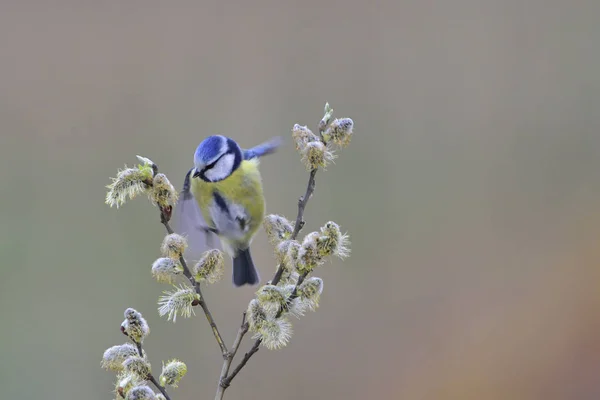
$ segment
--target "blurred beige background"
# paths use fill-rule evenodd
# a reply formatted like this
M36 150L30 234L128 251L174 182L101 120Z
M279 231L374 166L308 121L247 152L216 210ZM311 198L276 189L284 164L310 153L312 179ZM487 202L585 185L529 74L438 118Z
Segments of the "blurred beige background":
M599 2L595 1L379 1L369 2L315 1L21 1L7 0L0 5L0 180L2 187L0 306L0 390L2 399L111 399L114 375L99 368L104 349L124 341L118 329L125 307L135 307L147 317L153 331L145 344L157 373L162 360L179 356L190 369L172 399L201 399L213 397L222 360L202 315L172 324L158 317L156 299L166 287L153 282L149 271L164 233L154 209L142 198L116 210L104 205L105 186L123 163L134 164L136 153L151 157L179 188L197 145L206 135L223 132L248 147L274 135L289 135L293 123L316 125L328 100L339 115L355 119L356 136L334 165L318 176L317 191L307 210L307 232L332 218L351 233L353 254L347 262L333 262L317 272L326 281L320 309L295 323L292 343L282 351L259 351L225 394L228 399L597 399L600 395L600 116ZM269 211L292 217L308 176L288 140L286 148L261 163ZM253 288L235 290L228 278L204 292L228 343L232 342L241 312L253 294ZM275 270L271 250L261 230L253 254L264 278Z

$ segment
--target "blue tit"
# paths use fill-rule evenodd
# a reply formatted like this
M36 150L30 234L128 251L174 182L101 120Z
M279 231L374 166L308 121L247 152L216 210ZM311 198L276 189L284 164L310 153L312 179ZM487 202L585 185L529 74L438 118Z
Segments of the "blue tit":
M218 237L224 249L233 258L233 282L235 286L241 286L246 284L255 285L261 280L252 260L249 247L263 220L265 212L265 202L261 177L258 167L260 157L275 152L281 143L281 138L276 138L249 149L242 149L233 139L219 135L212 135L203 140L197 148L194 155L194 167L188 171L185 179L180 202L178 206L182 233L187 234L191 250L195 247L198 254L198 246L204 245L203 249L218 247L212 238Z

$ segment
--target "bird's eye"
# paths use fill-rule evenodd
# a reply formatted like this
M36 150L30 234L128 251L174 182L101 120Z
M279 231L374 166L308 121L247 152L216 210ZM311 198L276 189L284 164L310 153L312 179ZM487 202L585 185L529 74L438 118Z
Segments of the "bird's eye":
M213 162L209 164L208 164L202 168L201 172L203 173L210 169L212 169L221 158L220 156L218 159L217 159Z

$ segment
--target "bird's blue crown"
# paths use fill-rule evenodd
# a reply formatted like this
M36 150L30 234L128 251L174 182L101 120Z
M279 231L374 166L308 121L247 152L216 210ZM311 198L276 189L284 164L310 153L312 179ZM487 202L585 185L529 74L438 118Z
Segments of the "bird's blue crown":
M219 135L214 135L208 137L201 142L194 155L194 159L195 171L192 177L199 177L208 182L214 182L222 180L231 175L240 165L243 158L242 150L236 142L229 138Z
M197 148L194 156L194 160L195 164L207 164L228 150L227 138L223 136L219 135L210 136L203 140Z

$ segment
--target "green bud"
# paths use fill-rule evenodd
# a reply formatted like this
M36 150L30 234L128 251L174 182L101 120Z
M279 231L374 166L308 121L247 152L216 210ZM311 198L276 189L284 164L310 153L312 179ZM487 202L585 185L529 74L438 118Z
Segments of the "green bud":
M171 385L169 386L177 387L178 382L183 378L187 371L187 367L186 364L174 358L165 365L163 365L163 369L159 379L160 384L163 386Z
M324 115L323 117L319 123L318 127L320 132L326 131L325 130L331 119L333 114L333 110L330 106L329 103L326 103L324 109Z
M152 168L152 169L156 168L156 164L151 160L148 158L137 155L136 156L143 166L148 166Z
M217 249L213 249L205 252L199 262L195 265L193 271L197 282L207 282L211 284L215 283L222 279L224 272L224 257L222 251Z

